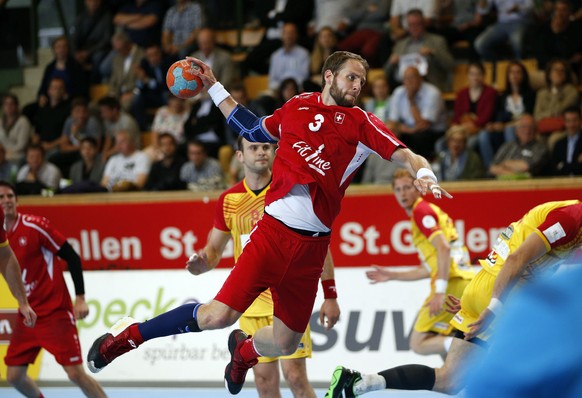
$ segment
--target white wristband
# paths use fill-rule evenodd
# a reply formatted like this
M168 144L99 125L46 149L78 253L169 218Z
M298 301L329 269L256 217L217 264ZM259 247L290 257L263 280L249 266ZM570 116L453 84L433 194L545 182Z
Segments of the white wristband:
M220 82L216 82L208 89L208 93L216 106L219 106L220 103L230 96L229 92L226 90Z
M435 282L435 293L438 294L444 294L446 291L448 285L448 281L443 279L437 279Z
M498 315L499 312L503 305L503 304L498 298L492 297L488 306L487 307L490 311L496 315Z
M435 183L439 183L438 182L436 175L433 172L433 171L427 168L420 168L417 172L417 174L416 178L419 179L424 177L428 177L432 179Z

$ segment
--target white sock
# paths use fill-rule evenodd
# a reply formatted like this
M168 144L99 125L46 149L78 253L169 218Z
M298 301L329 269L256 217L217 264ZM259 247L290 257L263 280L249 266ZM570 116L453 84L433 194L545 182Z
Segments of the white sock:
M453 337L449 336L450 337L445 337L443 341L444 350L448 353L449 350L451 346L453 339Z
M386 389L386 381L384 377L377 374L362 374L361 379L355 383L354 382L353 391L355 395L361 395L371 391L374 391Z

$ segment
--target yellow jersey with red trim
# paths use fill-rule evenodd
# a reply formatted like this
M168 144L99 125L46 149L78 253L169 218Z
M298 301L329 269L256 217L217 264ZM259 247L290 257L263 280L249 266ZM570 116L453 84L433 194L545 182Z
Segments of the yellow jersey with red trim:
M540 258L526 266L522 278L527 279L544 270L554 270L565 260L572 255L582 244L582 203L577 200L569 200L544 203L533 208L520 219L509 226L499 235L494 246L485 259L480 260L483 270L496 276L511 253L515 252L531 233L535 233L543 240L546 247L546 253Z
M261 192L257 193L250 189L246 183L246 179L243 180L227 190L220 196L217 204L214 223L215 228L231 235L233 239L234 258L236 262L249 239L251 232L263 215L265 204L265 195L270 187L270 183ZM268 316L273 314L273 302L270 290L268 289L261 293L249 308L245 311L244 315L251 317Z

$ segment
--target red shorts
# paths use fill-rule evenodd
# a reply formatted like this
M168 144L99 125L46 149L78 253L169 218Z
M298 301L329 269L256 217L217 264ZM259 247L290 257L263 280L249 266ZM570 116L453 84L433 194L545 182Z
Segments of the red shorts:
M53 355L58 363L63 366L82 364L82 357L74 315L68 311L60 310L50 315L39 318L33 328L26 327L23 323L21 314L17 317L16 325L11 337L5 360L6 366L25 366L34 362L41 348L45 349Z
M259 294L267 288L271 289L274 306L274 315L293 331L303 334L309 321L318 288L318 282L322 271L331 236L319 237L307 237L294 232L270 216L265 214L252 233L248 243L215 299L242 313L248 308Z

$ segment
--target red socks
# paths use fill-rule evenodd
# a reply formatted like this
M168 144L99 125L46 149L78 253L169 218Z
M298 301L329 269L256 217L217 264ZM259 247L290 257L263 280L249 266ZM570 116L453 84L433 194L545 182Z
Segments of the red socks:
M250 362L261 356L256 350L253 343L254 341L250 335L246 340L244 340L239 350L242 359L246 362Z

